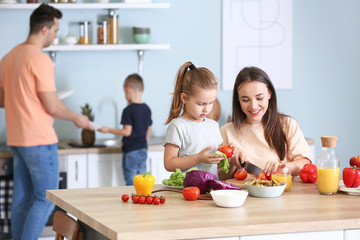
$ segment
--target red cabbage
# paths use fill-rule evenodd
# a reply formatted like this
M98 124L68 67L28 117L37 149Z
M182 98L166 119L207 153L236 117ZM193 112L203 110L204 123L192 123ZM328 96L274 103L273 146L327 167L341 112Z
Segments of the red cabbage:
M223 182L222 181L214 180L210 180L209 179L208 184L210 188L210 189L217 190L228 189L235 190L239 190L241 189L237 187L232 184Z
M216 176L213 174L208 172L197 170L192 170L194 171L187 172L183 183L184 187L188 187L195 186L199 188L200 189L200 193L203 194L207 192L209 192L210 188L209 184L208 186L208 181L211 180L216 180Z

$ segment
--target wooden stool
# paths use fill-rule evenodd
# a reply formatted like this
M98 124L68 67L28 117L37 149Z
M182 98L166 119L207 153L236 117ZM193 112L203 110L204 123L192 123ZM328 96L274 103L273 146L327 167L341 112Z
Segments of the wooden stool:
M55 240L62 240L65 238L64 237L69 240L82 240L82 232L80 232L80 226L78 222L71 217L66 214L66 213L59 211L58 211L54 214L53 225L53 231L56 232Z

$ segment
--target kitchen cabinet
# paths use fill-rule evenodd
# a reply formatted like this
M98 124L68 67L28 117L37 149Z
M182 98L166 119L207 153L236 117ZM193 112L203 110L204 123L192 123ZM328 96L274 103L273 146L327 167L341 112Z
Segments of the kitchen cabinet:
M97 187L118 186L124 186L125 184L122 167L122 153L104 153L102 154L88 154L88 185L89 188Z
M49 53L49 55L55 63L56 59L57 52L82 51L113 51L136 50L138 54L138 70L139 74L143 74L142 73L144 58L144 50L165 50L170 49L170 44L125 44L111 45L113 44L103 45L92 44L88 45L53 45L46 48L42 50ZM78 10L103 9L107 10L128 9L162 9L170 7L170 3L71 3L51 3L48 4L62 10ZM17 4L0 4L0 10L13 10L34 9L40 5L38 4L15 3Z
M165 179L169 178L171 174L171 172L166 171L166 169L164 167L164 152L162 151L148 151L147 167L147 171L150 171L151 173L155 178L155 184L161 184L162 180Z
M64 170L61 169L63 167L60 167L60 171L65 171L67 174L67 187L68 189L77 188L86 188L87 186L87 155L85 154L76 154L72 155L65 155L60 157L59 161L60 165L64 163Z

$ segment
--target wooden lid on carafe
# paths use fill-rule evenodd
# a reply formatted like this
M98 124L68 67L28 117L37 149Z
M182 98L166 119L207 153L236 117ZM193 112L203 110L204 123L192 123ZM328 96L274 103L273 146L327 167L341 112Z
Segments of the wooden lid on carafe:
M322 147L332 148L336 148L337 140L337 136L321 136L321 139Z

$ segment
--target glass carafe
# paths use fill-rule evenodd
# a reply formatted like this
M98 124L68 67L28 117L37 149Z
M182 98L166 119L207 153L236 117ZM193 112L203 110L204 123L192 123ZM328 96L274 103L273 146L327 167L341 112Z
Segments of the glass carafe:
M336 194L338 190L339 186L340 172L340 162L336 151L337 137L335 136L322 136L321 139L322 146L322 150L318 160L317 175L317 184L319 193L323 194L328 195Z

